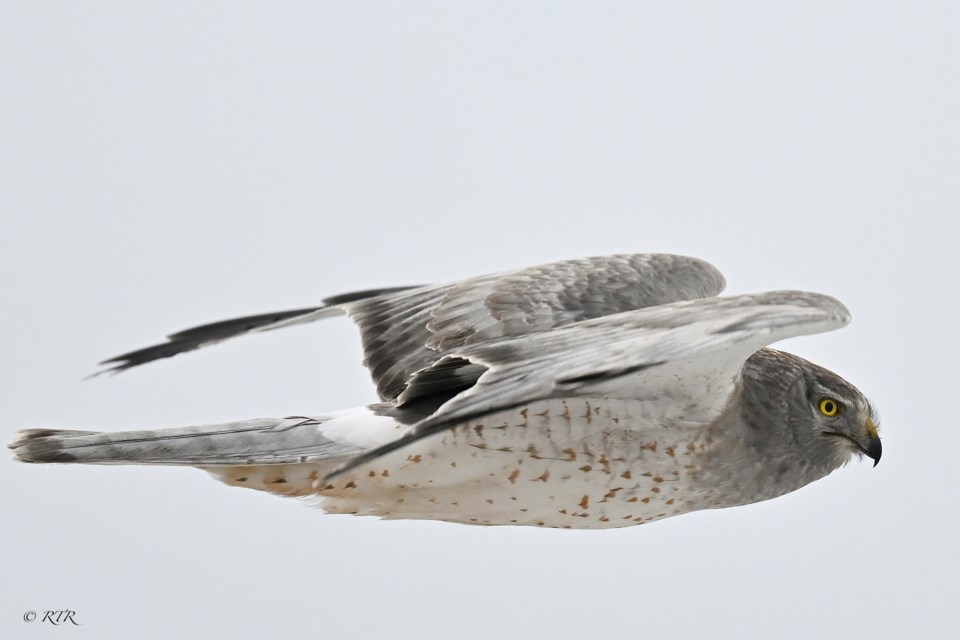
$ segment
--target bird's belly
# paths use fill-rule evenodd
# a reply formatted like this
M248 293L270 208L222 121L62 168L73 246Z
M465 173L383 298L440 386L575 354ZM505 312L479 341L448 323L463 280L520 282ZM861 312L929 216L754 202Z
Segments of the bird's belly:
M639 524L701 508L691 487L692 457L709 446L700 427L689 422L664 424L663 417L649 414L649 406L637 401L597 398L539 401L514 410L496 413L421 441L317 488L326 511L396 518L415 518L490 525L524 525L566 528L607 528Z

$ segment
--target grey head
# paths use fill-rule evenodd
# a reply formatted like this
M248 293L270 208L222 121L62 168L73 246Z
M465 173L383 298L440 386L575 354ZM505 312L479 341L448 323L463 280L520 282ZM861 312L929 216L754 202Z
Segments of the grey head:
M765 455L780 462L779 476L789 484L788 475L802 485L825 475L845 464L855 456L872 458L875 466L880 460L882 449L877 427L878 418L866 397L854 386L835 373L792 354L766 348L758 351L745 362L742 380L741 417L747 428L747 437L755 447L761 446L768 449Z

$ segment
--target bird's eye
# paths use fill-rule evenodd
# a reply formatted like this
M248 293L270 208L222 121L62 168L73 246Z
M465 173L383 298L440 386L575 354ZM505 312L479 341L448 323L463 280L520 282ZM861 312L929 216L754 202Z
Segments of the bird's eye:
M819 401L819 409L822 414L829 417L835 416L838 412L840 408L840 403L832 398L824 398Z

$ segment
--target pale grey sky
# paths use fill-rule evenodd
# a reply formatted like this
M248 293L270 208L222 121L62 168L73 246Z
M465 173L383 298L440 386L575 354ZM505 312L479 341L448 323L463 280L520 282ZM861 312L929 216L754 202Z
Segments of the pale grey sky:
M341 319L245 339L110 378L81 381L99 360L203 321L313 304L325 295L361 288L447 280L564 258L629 251L665 251L704 257L725 272L731 293L793 288L831 293L849 305L855 321L844 330L780 345L847 376L881 409L884 459L877 468L855 463L792 495L749 507L691 514L640 527L588 532L493 528L324 515L296 501L225 487L190 469L19 465L0 455L0 636L5 638L254 637L556 637L929 638L953 635L958 617L957 415L957 213L960 209L960 10L955 2L833 2L208 2L204 4L119 2L0 2L0 269L3 300L0 441L26 426L121 430L341 409L373 400L352 325ZM73 608L83 626L66 630L22 621L25 611Z

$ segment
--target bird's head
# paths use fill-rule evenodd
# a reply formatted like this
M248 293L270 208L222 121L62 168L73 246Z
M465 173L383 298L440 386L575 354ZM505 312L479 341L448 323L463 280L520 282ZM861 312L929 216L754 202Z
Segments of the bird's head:
M806 407L816 435L828 442L838 457L846 461L853 455L866 456L872 459L875 467L881 458L882 448L878 432L878 416L865 396L847 381L833 373L811 364L806 370L804 389Z
M797 456L795 462L817 466L827 473L849 461L854 456L867 456L878 464L882 451L878 430L879 420L869 401L858 389L837 374L797 356L770 348L760 350L748 361L745 370L747 417L757 425L777 424L776 415L789 426L784 432L788 439L773 445L782 447L781 454L786 458ZM766 455L778 455L775 451Z

